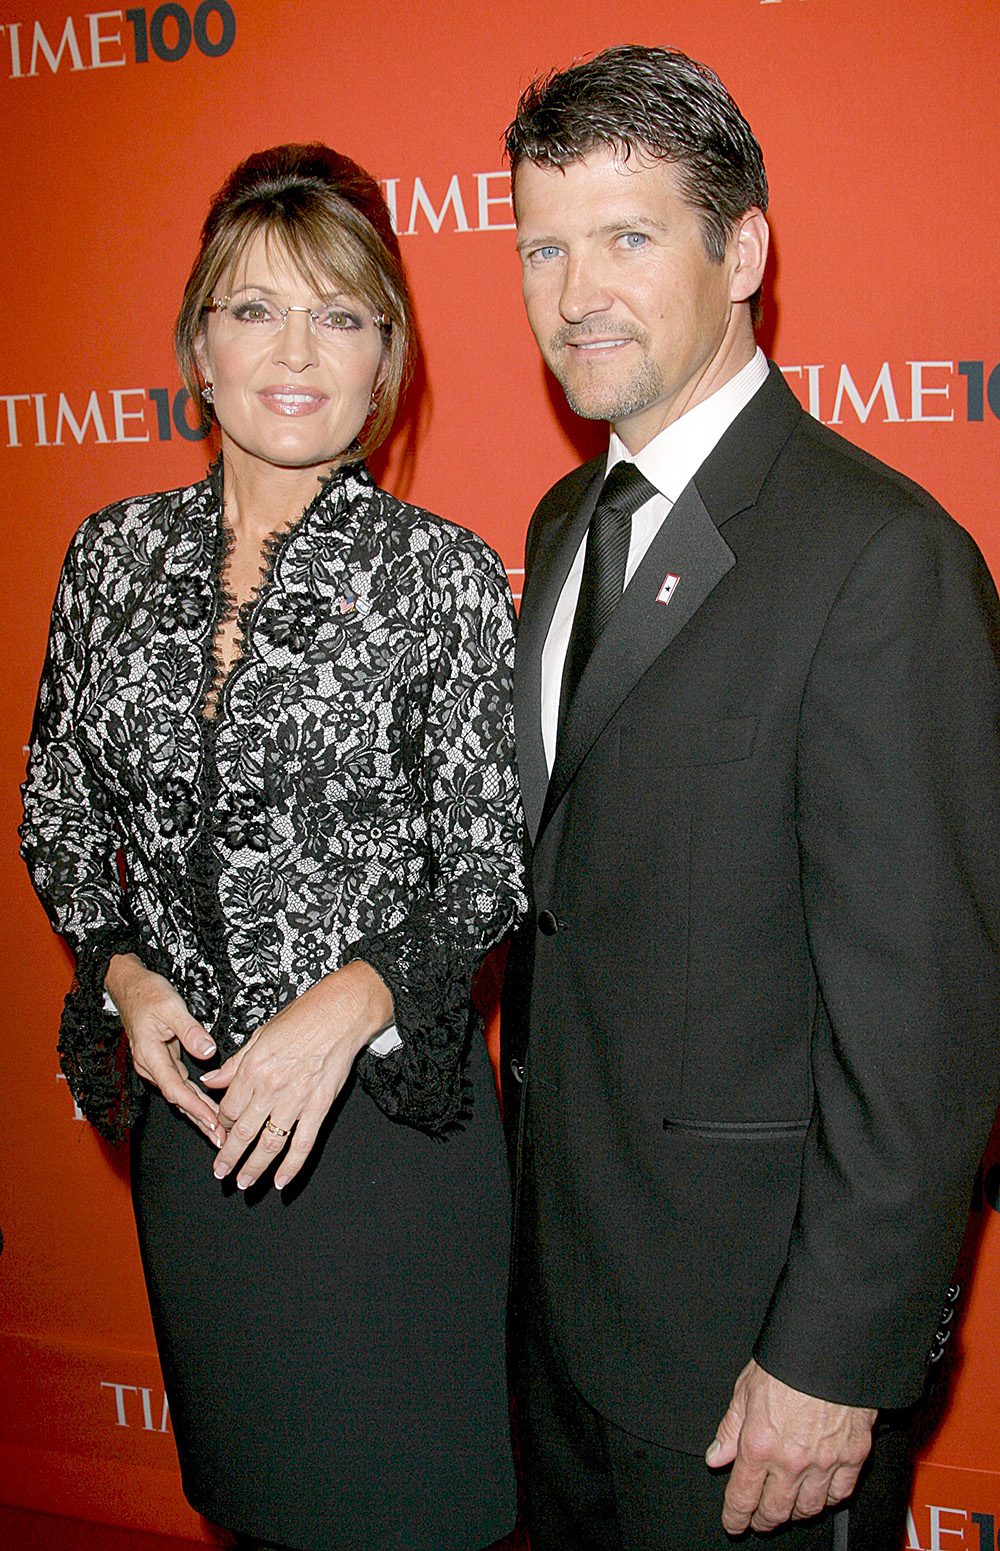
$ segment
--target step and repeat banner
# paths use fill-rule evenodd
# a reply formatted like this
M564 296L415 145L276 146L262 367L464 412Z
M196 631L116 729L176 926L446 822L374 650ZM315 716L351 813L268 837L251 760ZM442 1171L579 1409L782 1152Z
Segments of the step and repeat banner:
M210 455L172 362L171 327L208 200L232 166L254 148L322 138L382 179L415 293L424 360L408 416L375 469L390 489L478 531L501 553L519 594L525 523L547 485L600 446L601 428L574 421L542 368L523 316L502 133L522 87L536 74L613 43L673 44L710 63L729 85L763 144L771 180L774 247L762 341L812 415L923 483L970 530L1000 575L1000 331L998 327L996 81L1000 59L1000 5L978 0L635 0L629 12L596 0L470 8L463 0L218 0L87 11L44 0L0 0L0 105L4 134L0 483L4 612L0 709L4 1051L0 1289L0 1501L212 1541L214 1532L184 1504L140 1271L123 1153L105 1148L77 1111L56 1066L55 1037L71 962L47 926L15 852L19 784L54 586L69 537L87 513L118 497L196 480ZM908 1551L993 1551L1000 1543L1000 1354L1000 1149L994 1141L979 1176L963 1261L963 1308L916 1479L907 1536Z

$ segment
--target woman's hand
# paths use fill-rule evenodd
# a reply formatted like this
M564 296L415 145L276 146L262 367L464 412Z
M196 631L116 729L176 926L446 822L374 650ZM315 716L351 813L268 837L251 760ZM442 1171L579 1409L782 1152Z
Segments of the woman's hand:
M152 1083L169 1103L176 1105L219 1148L226 1138L217 1118L218 1105L192 1082L181 1056L182 1049L202 1059L210 1057L217 1048L205 1029L192 1017L182 998L166 979L146 969L134 954L113 955L103 984L117 1007L130 1046L134 1065L139 1076Z
M236 1182L241 1191L258 1179L288 1145L275 1176L275 1186L280 1190L299 1172L315 1141L322 1122L347 1079L358 1054L393 1018L391 994L375 970L362 961L355 961L330 974L302 994L254 1034L244 1047L215 1071L202 1075L205 1085L228 1089L219 1106L219 1121L229 1134L213 1166L217 1178L224 1178L236 1166L256 1137L257 1145L241 1166Z

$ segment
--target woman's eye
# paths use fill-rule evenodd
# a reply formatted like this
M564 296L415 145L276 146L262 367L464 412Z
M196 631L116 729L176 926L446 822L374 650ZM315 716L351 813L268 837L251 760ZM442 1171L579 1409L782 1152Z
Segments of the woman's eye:
M354 314L342 308L333 307L314 315L319 326L334 332L341 330L354 330L360 327L360 319Z
M232 316L240 323L256 324L273 322L276 315L271 307L265 302L258 300L250 300L235 305L232 309Z

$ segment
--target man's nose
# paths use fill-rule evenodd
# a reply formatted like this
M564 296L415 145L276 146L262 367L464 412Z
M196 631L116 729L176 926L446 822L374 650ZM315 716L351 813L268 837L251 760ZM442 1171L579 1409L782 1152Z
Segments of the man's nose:
M273 356L274 364L282 364L295 372L317 364L319 359L316 333L309 310L305 308L292 307L287 310L283 325L276 335Z
M560 298L560 311L565 320L571 323L580 322L590 314L608 311L613 306L613 299L596 266L585 258L581 257L567 261Z

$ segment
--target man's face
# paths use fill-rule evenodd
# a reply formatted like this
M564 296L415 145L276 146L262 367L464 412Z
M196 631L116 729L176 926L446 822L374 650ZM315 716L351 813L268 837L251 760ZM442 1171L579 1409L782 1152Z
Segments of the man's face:
M523 291L528 318L546 363L563 386L572 409L584 417L610 420L633 452L714 389L741 364L751 356L753 345L747 309L732 306L752 293L733 281L741 266L739 238L735 233L722 264L709 259L698 215L681 195L676 167L640 152L623 161L607 148L600 148L559 170L522 161L517 170L515 185L519 251L523 261Z

